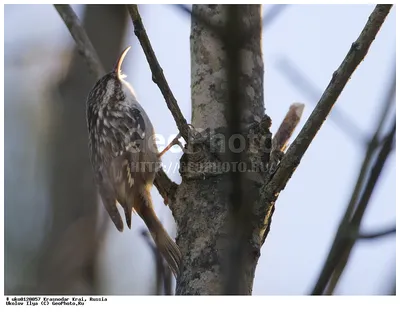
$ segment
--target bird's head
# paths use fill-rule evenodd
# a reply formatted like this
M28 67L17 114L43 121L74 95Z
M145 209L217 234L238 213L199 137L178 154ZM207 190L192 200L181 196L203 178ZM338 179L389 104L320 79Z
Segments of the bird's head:
M98 80L92 89L89 94L88 101L88 106L97 107L95 108L99 109L104 106L112 104L118 102L124 101L127 96L127 93L134 95L134 92L130 85L125 81L126 75L122 73L121 67L126 56L131 47L129 45L121 54L114 66L111 72L108 73Z
M122 81L125 77L126 79L126 75L122 73L121 66L122 68L122 64L128 52L131 48L131 46L128 46L121 54L113 68L112 72L110 73L113 75L120 81Z

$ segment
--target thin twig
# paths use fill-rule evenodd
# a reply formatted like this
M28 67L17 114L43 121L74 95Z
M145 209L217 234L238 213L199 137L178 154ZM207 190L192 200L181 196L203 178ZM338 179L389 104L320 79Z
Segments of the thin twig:
M371 171L370 175L360 199L359 203L352 219L344 230L339 229L331 250L312 292L313 295L323 294L323 293L329 282L329 293L332 293L343 271L356 239L351 236L347 235L349 227L350 228L358 233L361 221L374 189L380 176L385 163L393 147L396 130L396 121L394 117L390 133L386 137Z
M394 106L395 102L396 86L396 65L394 61L394 64L391 77L390 76L390 81L389 88L385 93L383 97L384 99L383 104L383 108L380 115L375 133L374 141L379 141L384 124L392 106Z
M379 178L380 178L383 167L393 147L396 128L396 122L394 117L392 129L388 136L384 139L384 143L372 169L370 175L360 199L360 201L356 209L353 217L349 225L349 229L354 229L358 232L360 227L361 221L364 215L372 194L376 187ZM335 266L329 283L329 289L330 293L333 293L347 263L353 247L357 239L351 237L350 239L344 239L343 247L338 249L337 254L338 254L337 259L340 259Z
M142 47L152 73L152 78L159 88L165 100L167 105L173 116L177 125L178 130L187 143L188 139L190 133L190 129L186 120L183 115L171 90L167 82L162 69L155 55L143 24L137 5L127 5L128 10L134 27L134 31Z
M381 172L383 165L387 159L393 147L394 143L394 139L396 131L396 117L394 116L391 130L387 137L384 140L384 142L380 152L373 168L371 169L370 178L367 182L362 195L361 195L359 203L355 211L351 222L353 226L360 227L361 221L376 184Z
M342 273L347 262L347 257L344 255L340 256L339 253L349 254L352 248L346 247L345 249L343 240L344 240L355 230L351 226L352 220L364 186L376 149L381 146L379 138L380 138L383 126L386 120L391 106L394 105L396 77L394 70L389 88L384 98L383 107L380 118L378 120L375 132L370 140L366 150L363 162L353 191L344 215L338 228L336 236L319 277L314 288L315 291L319 291L321 287L325 288L324 283L329 283L326 293L332 293ZM333 258L340 259L334 268L334 272L330 267L330 263L334 263ZM362 217L364 213L359 214L358 218ZM329 274L334 275L329 278Z
M269 211L278 197L281 190L283 190L315 136L326 119L328 115L352 74L364 58L377 34L390 11L392 5L377 5L367 22L359 37L352 45L348 53L339 68L335 71L329 84L315 108L299 134L291 145L280 163L280 165L269 183L263 186L262 192L267 204L266 209Z
M353 192L344 216L342 220L343 224L347 223L353 215L358 200L363 187L366 176L375 151L379 146L379 141L383 125L388 115L390 108L393 104L396 90L395 86L396 82L396 74L394 70L391 83L383 104L383 108L374 134L369 141L362 166Z
M77 48L79 52L85 60L89 68L90 72L96 76L97 80L105 74L104 68L102 65L96 51L93 46L80 22L78 18L73 10L70 5L66 4L54 4L55 9L56 9L66 25L70 32L77 45Z
M89 69L96 79L101 78L106 73L98 56L91 42L74 11L69 5L54 5L56 9L59 13L70 32L77 45L78 49L88 65ZM177 185L176 183L172 182L162 169L157 174L154 183L166 203L172 198L175 192Z
M375 232L365 233L361 233L355 236L356 239L368 239L366 240L380 238L394 234L396 234L396 227L395 225L390 228L379 230L373 231Z

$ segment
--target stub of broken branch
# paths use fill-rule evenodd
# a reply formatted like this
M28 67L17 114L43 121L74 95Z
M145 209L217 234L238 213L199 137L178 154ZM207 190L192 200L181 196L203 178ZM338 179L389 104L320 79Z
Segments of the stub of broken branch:
M305 105L301 103L293 103L290 107L285 117L272 140L272 151L278 150L283 152L287 148L287 144L301 118Z
M189 138L190 129L186 120L183 115L171 90L167 82L162 69L156 57L143 24L137 5L127 5L128 10L134 27L134 31L141 45L152 72L152 78L159 88L165 100L168 107L171 112L181 135L187 143Z
M279 163L282 158L287 147L290 139L301 118L305 105L301 103L293 103L290 107L285 117L272 140L272 144L269 163L268 164L268 180L270 179L277 169Z

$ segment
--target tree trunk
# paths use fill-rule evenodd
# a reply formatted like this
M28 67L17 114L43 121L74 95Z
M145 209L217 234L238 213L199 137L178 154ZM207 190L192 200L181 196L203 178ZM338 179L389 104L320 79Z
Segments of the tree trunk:
M259 189L265 178L264 170L255 170L251 173L241 174L245 181L245 193L243 199L251 216L248 227L244 226L243 266L231 270L232 266L228 264L231 259L227 259L231 245L235 243L230 234L229 222L231 218L232 207L230 198L232 187L231 171L235 165L227 162L230 151L233 147L230 138L226 136L229 124L226 108L230 109L227 50L227 45L219 39L218 35L196 17L202 17L221 27L227 25L229 6L224 5L193 5L190 42L191 46L192 125L206 138L206 144L193 142L190 147L193 152L185 153L181 160L181 170L182 180L170 205L176 221L178 230L177 241L183 256L182 270L177 281L176 294L197 294L206 295L226 293L226 283L228 275L237 275L239 286L234 293L251 295L255 270L262 242L262 235L266 225L265 219L266 213L257 204L260 197ZM239 118L245 129L252 129L257 136L257 141L270 147L270 138L269 127L263 127L260 121L264 120L263 81L264 70L261 47L261 5L241 5L237 15L238 29L252 34L238 46L241 63L239 70L239 95L243 114ZM257 148L254 152L250 152L252 145L246 145L245 153L252 159L252 164L265 162L265 149Z

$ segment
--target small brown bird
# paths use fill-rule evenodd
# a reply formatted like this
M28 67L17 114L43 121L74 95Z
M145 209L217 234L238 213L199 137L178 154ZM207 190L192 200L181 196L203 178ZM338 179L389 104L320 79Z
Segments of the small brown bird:
M116 201L123 207L127 225L131 229L131 218L132 210L136 211L146 224L154 240L157 247L167 262L175 277L178 275L181 258L180 249L170 237L157 217L154 211L150 192L157 171L160 167L161 163L155 140L153 125L142 107L137 100L132 87L124 80L126 76L121 73L121 65L130 47L127 47L123 52L111 72L100 78L90 92L87 101L87 123L89 135L89 151L97 185L105 208L118 230L123 232L123 222L116 205Z

